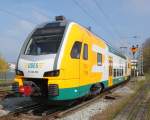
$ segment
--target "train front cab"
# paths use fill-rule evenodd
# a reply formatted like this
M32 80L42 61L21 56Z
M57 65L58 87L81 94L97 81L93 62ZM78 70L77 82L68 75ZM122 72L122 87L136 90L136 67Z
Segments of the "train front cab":
M38 84L43 84L44 82L44 88L48 89L42 93L45 95L42 95L43 99L48 99L48 101L65 101L77 99L87 95L91 92L91 87L94 85L99 84L101 80L102 80L104 75L104 70L100 68L102 67L106 60L105 50L107 46L106 45L103 41L94 36L87 30L79 25L75 23L70 23L65 33L63 40L61 44L60 50L57 54L57 60L55 60L54 65L54 69L56 69L51 72L43 74L43 78L36 78L36 77L31 79L24 76L17 75L15 81L20 84L19 85L19 86L23 86L24 81L27 80L31 80L36 82L39 81ZM108 81L105 80L103 86L108 86ZM101 52L103 51L104 53Z

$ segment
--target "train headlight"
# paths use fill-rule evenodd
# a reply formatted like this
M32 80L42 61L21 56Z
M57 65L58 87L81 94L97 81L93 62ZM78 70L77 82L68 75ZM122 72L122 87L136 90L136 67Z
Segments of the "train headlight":
M16 69L16 75L24 76L24 73L21 71Z
M55 70L53 71L49 71L44 73L44 77L50 77L59 76L60 71L59 70Z

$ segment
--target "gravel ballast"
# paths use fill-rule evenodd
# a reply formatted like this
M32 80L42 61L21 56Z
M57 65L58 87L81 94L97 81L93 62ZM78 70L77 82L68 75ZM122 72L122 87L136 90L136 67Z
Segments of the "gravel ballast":
M117 96L116 99L116 100L105 99L105 97L100 98L99 101L95 102L97 103L92 104L87 107L80 110L76 112L66 116L66 117L58 119L56 120L88 120L93 116L98 113L100 113L104 110L110 105L114 103L118 99L122 96L126 94L132 94L134 91L129 88L128 86L124 86L121 88L119 88L114 91L113 91L112 95L110 92L110 97L111 95L113 96Z

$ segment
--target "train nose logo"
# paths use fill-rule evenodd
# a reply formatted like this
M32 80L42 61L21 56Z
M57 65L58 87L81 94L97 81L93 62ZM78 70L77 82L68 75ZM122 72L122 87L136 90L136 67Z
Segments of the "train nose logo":
M42 63L28 63L23 66L26 68L35 69L39 68L43 68L44 64Z
M38 63L29 63L28 66L28 68L38 68Z

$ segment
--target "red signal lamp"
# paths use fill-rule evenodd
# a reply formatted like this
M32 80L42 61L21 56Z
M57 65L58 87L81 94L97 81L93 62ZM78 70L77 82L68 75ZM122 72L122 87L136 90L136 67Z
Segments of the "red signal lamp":
M133 54L134 55L138 50L138 44L135 48L134 44L131 49L130 47L130 49Z
M25 87L21 86L20 85L19 90L20 93L24 93L24 88Z
M31 86L21 86L19 89L19 91L20 93L25 95L26 96L30 96L32 92L32 90Z

